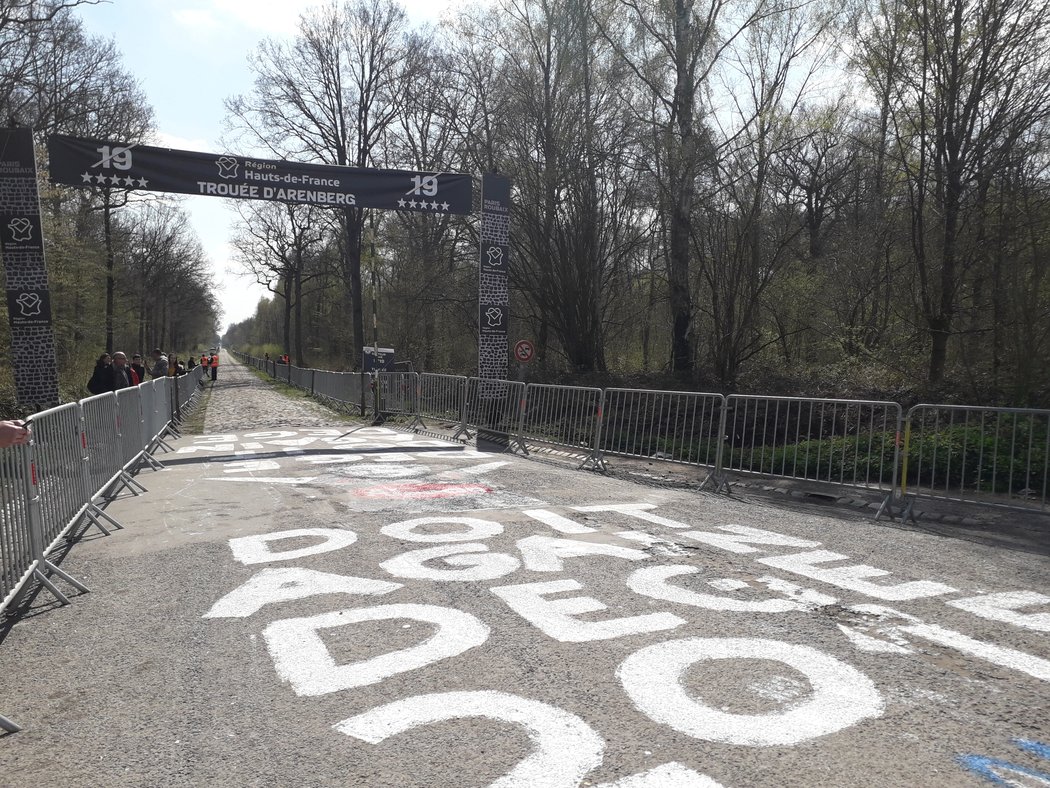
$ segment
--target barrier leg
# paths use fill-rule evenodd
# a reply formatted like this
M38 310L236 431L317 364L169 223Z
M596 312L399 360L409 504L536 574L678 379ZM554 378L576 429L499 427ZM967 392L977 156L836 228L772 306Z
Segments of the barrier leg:
M10 733L15 733L21 731L22 727L3 715L0 715L0 728Z
M50 579L41 568L34 569L34 576L59 602L63 606L71 604L69 598L63 593L58 588ZM48 573L54 574L84 593L90 592L87 587L60 569L49 561L45 560L41 563L46 569Z
M85 512L85 516L106 535L110 535L104 526L100 523L99 518L106 520L111 526L118 530L124 530L122 524L94 503L91 502Z

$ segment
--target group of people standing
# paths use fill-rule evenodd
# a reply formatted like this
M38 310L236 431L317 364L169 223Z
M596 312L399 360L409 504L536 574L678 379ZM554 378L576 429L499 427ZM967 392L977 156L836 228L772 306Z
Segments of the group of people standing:
M99 394L139 385L149 377L154 378L181 375L194 368L197 363L194 357L190 356L188 368L174 353L165 355L158 347L150 353L150 362L148 368L143 362L142 356L137 353L132 356L129 364L126 353L119 351L112 354L103 353L98 359L87 387L92 394ZM215 350L209 354L201 354L200 364L210 371L212 381L216 380L219 357Z

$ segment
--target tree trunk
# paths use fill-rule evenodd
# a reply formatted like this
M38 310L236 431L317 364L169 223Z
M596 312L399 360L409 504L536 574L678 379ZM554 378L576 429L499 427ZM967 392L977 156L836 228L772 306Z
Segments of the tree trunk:
M307 367L306 362L303 345L302 314L302 262L300 257L294 273L295 325L295 331L294 335L296 364L301 367Z

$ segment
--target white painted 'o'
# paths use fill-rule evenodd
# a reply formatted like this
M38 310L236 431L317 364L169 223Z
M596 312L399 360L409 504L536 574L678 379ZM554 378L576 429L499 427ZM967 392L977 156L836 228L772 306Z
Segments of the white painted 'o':
M632 654L619 665L617 675L625 690L638 709L655 721L697 739L745 746L788 746L845 729L865 719L881 716L883 702L873 683L860 671L814 648L765 639L731 638L690 638L651 645ZM806 701L783 712L754 715L728 713L704 704L688 695L681 682L685 671L698 662L719 659L754 659L780 662L803 674L811 683L812 695Z
M494 788L530 788L541 785L545 788L576 788L585 775L601 763L605 745L603 739L579 717L550 705L511 694L493 691L464 691L419 695L389 703L337 723L335 729L349 736L374 744L414 728L438 722L463 718L485 718L517 725L525 730L535 749L509 772L490 784Z
M415 604L392 604L373 607L341 610L310 617L279 620L266 627L263 634L278 674L299 696L314 696L377 683L390 676L419 668L459 654L485 642L489 634L489 628L473 615L452 608ZM437 625L437 631L425 641L414 646L345 665L337 665L318 633L322 630L360 622L405 619Z
M355 532L343 529L324 528L302 528L264 534L230 539L229 544L234 558L241 563L247 565L276 561L283 561L333 551L353 544L358 540ZM316 544L292 550L276 551L271 550L270 543L300 537L319 537L323 540Z
M499 523L478 518L464 517L423 517L392 523L382 528L381 533L400 540L424 543L444 543L476 541L503 534L503 526ZM430 524L455 524L467 526L468 530L449 533L432 534L416 532L416 527Z

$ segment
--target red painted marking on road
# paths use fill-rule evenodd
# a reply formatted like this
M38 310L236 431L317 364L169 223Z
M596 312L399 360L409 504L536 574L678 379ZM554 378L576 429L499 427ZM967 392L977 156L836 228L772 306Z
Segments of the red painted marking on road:
M368 498L422 499L459 497L491 493L492 489L484 484L440 483L400 483L361 488L352 492L357 496Z

